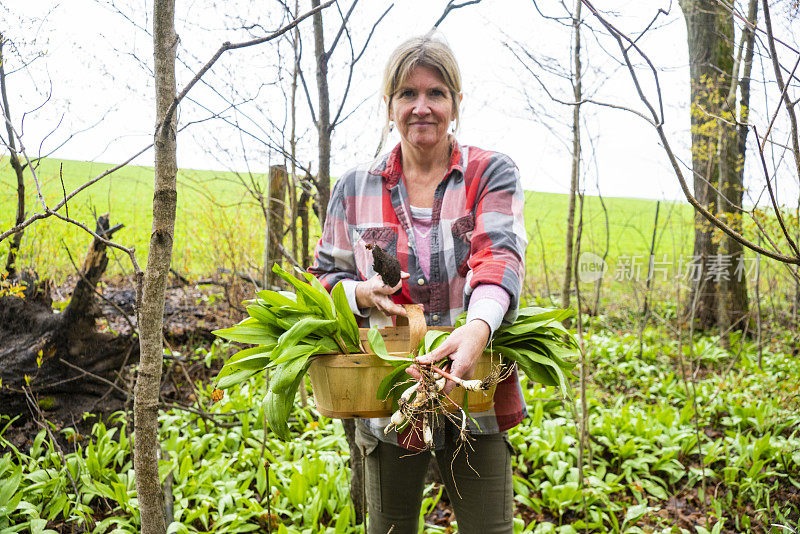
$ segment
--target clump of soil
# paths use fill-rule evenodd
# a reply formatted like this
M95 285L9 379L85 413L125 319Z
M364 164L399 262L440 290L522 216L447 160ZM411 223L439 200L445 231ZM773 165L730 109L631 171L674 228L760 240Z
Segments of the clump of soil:
M374 244L366 246L372 250L373 260L373 269L379 274L386 285L393 287L400 281L401 275L401 268L399 260L395 257L388 254L378 245Z

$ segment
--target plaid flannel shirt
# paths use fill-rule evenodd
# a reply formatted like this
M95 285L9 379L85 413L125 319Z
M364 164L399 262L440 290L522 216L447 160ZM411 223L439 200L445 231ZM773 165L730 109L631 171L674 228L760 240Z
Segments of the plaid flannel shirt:
M503 321L513 322L517 317L527 241L523 215L524 196L516 166L507 156L473 147L461 146L453 140L449 169L433 195L430 274L427 278L419 266L406 186L402 173L400 145L368 165L352 169L336 182L330 197L325 227L316 248L314 265L309 269L330 292L337 283L365 280L373 276L372 255L365 245L376 244L397 258L410 278L403 281L401 292L392 298L399 304L411 303L422 304L427 325L451 326L466 307L473 289L481 284L495 284L506 290L512 299ZM476 421L467 421L472 433L487 434L502 432L518 424L527 414L516 371L496 387L494 409L469 415ZM383 429L389 422L388 417L364 421L370 432L379 439L413 450L423 447L418 433L408 427L403 433L384 435ZM372 325L386 324L378 310L371 310L368 317L351 302L354 312ZM443 442L443 424L434 427L434 442L437 447Z

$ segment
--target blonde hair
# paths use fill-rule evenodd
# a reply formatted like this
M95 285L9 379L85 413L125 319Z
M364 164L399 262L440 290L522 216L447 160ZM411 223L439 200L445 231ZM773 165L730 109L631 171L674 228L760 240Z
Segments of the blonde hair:
M459 95L461 91L461 76L457 61L451 49L445 42L433 38L429 35L414 37L402 43L393 51L388 60L384 72L382 86L382 92L387 106L385 123L381 141L378 151L379 153L389 133L389 118L393 97L409 77L413 69L418 66L426 67L434 70L439 74L450 93L453 104L453 115L457 131L460 119L459 108Z

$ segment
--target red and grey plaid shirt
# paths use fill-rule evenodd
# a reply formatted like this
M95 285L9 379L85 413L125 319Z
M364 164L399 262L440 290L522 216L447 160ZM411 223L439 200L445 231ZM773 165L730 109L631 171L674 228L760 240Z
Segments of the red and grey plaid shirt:
M406 186L402 170L400 145L368 165L351 170L336 182L329 201L326 224L316 249L314 265L309 269L329 291L339 282L351 283L373 277L372 256L366 245L376 244L397 258L410 278L404 281L400 294L393 297L398 304L412 303L423 304L427 325L450 326L465 309L474 288L481 284L494 284L506 290L512 299L503 321L514 322L518 311L527 240L523 215L524 196L516 166L507 156L473 147L461 146L454 139L448 172L434 191L429 276L425 276L418 260ZM473 434L501 433L522 421L526 412L518 377L515 373L497 386L494 409L470 415L476 420L467 422ZM393 432L387 436L382 432L389 419L366 419L367 428L378 438L413 450L421 447L421 442L408 430L398 435ZM442 425L433 431L436 448L443 442ZM381 323L374 308L368 318L371 324ZM365 319L364 310L353 309L355 313Z

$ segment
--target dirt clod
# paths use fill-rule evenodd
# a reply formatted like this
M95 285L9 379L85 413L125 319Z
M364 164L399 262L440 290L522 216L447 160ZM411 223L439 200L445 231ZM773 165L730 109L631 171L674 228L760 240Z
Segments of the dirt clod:
M386 285L393 287L400 281L401 275L400 276L401 268L400 263L398 259L386 253L380 246L374 244L367 247L372 250L373 260L373 269L379 274Z

